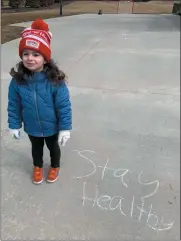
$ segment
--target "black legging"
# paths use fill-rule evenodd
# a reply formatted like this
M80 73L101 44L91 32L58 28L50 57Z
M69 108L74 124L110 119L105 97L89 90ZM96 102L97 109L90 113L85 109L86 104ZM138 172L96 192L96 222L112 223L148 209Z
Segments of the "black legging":
M51 162L51 167L56 168L60 166L60 161L61 153L60 148L58 142L58 134L57 134L49 137L38 137L30 136L29 134L29 138L32 144L32 150L33 162L34 166L37 166L41 168L43 165L43 155L44 139L50 152Z

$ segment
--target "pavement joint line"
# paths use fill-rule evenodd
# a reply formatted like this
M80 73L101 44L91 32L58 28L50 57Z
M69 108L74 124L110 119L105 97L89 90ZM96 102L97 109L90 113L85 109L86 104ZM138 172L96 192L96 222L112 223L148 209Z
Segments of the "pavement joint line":
M149 92L149 91L147 92L134 90L118 89L109 89L96 87L82 86L69 85L71 84L67 85L71 88L82 88L87 89L98 90L107 91L122 92L127 93L125 92L133 93L142 94L157 95L175 96L180 95L179 93L177 94L173 94L154 92ZM163 91L166 91L166 89L163 89Z

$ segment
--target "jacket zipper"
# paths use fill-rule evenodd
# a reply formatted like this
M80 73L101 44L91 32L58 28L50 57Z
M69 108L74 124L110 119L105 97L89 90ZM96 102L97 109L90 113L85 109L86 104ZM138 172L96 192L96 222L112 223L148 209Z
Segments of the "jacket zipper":
M40 128L42 132L42 137L43 135L43 131L40 120L38 111L37 100L36 86L35 82L34 84L34 98L36 110L37 117Z

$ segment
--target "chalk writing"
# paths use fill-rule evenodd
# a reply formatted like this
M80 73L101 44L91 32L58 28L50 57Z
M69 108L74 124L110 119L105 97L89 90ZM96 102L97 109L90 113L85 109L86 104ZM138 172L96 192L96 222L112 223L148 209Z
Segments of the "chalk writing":
M83 206L90 204L93 208L97 207L104 211L112 211L119 210L122 216L127 217L133 218L133 214L136 215L138 222L141 222L143 216L147 217L146 218L146 225L155 231L162 231L171 229L175 221L168 223L164 223L163 217L159 218L153 211L153 207L151 203L148 210L145 207L145 201L152 197L156 194L158 190L160 185L158 180L147 182L149 181L143 181L143 171L141 171L137 178L137 183L145 187L149 187L152 191L145 195L140 197L141 206L136 204L138 204L136 200L135 195L133 194L130 202L125 198L121 195L117 195L111 196L106 194L104 195L100 194L99 186L96 183L94 188L95 192L92 196L89 193L89 185L94 185L91 183L83 182L82 199ZM110 166L110 158L107 158L105 165L101 166L96 164L91 158L86 156L86 154L97 154L93 151L89 150L81 150L83 151L74 150L79 156L91 166L91 171L82 176L75 177L78 179L83 179L81 178L87 179L91 176L97 173L97 169L100 168L101 172L100 180L103 181L107 172L113 175L116 179L118 178L122 187L128 189L128 184L124 179L128 174L133 173L129 169L121 168L115 169ZM130 206L128 207L129 202ZM127 208L124 207L127 206Z
M132 200L131 207L131 212L130 215L132 219L133 214L134 202L134 195Z
M86 196L86 182L84 182L83 185L83 205L85 205L85 201L93 202L92 203L92 207L96 207L94 206L96 205L103 210L108 210L113 211L119 207L120 211L122 214L122 215L126 216L122 209L122 202L123 198L120 196L114 196L112 197L107 195L103 195L99 196L99 192L98 187L99 186L95 185L95 196L91 198ZM112 204L113 200L117 198L118 199L118 203L117 206L113 207ZM102 206L104 202L105 205L106 201L108 203L107 206Z
M87 150L81 151L73 150L77 152L80 157L82 157L88 161L93 165L93 171L90 173L83 176L77 177L76 178L78 179L88 177L92 175L96 172L96 166L94 162L90 159L87 157L81 154L85 152L96 153L93 151Z
M174 221L168 224L167 222L167 224L163 223L163 216L161 219L161 225L164 225L162 226L166 228L159 228L156 230L161 231L169 230L171 227L172 229L173 223L174 225Z
M128 187L128 186L125 182L123 178L125 174L126 175L128 172L131 172L127 169L118 169L108 168L108 164L109 160L108 158L107 161L105 165L106 166L97 166L103 169L102 172L102 174L101 179L103 180L105 172L105 170L107 170L114 171L113 176L116 177L121 178L121 180L122 184L126 187ZM122 172L124 173L119 173Z
M158 180L148 183L143 183L140 178L141 178L141 176L143 172L143 171L139 174L138 179L139 183L143 185L148 186L154 184L156 184L156 186L155 190L151 193L147 195L141 197L142 200L150 197L156 194L157 191L159 187L159 181Z
M144 203L142 200L141 207L137 206L137 208L140 212L138 219L138 222L140 222L143 214L145 214L146 216L147 213L145 209L144 208Z
M77 150L72 150L76 152L77 152L78 155L86 160L90 163L92 164L92 171L88 174L81 176L75 177L78 179L79 179L91 176L96 173L98 167L102 169L101 180L103 180L105 175L105 171L113 171L113 176L117 178L120 178L122 183L125 187L129 187L128 186L124 180L124 176L128 173L131 172L127 169L116 169L108 167L109 159L109 157L107 160L104 166L96 166L96 165L93 160L92 160L81 153L95 153L94 151L88 150L79 151Z

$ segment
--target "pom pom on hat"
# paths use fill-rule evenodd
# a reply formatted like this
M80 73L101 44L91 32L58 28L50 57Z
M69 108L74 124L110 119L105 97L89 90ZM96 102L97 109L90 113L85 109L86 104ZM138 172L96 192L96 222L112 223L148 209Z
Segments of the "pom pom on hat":
M49 31L49 27L47 23L44 22L41 18L38 18L31 24L31 28L34 29L43 30L48 32Z
M19 49L19 55L21 59L22 55L24 49L28 49L36 51L42 54L46 60L47 61L49 62L51 58L51 44L52 34L53 33L49 32L49 28L48 24L41 19L42 18L37 18L31 25L31 27L24 30L21 35L22 39L20 40Z

